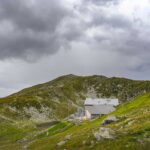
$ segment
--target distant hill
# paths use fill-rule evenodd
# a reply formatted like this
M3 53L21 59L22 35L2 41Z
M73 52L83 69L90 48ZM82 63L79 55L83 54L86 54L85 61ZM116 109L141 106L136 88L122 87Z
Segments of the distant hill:
M75 112L78 108L83 106L84 101L86 97L113 97L118 98L121 104L128 101L132 100L135 96L141 95L150 91L150 81L137 81L123 78L119 78L115 77L110 78L103 76L93 75L95 76L85 76L65 75L67 76L62 76L56 79L46 83L37 85L23 90L17 93L11 95L5 98L0 99L0 119L11 119L15 120L22 119L29 119L38 122L43 122L51 120L56 120L64 118L70 114Z

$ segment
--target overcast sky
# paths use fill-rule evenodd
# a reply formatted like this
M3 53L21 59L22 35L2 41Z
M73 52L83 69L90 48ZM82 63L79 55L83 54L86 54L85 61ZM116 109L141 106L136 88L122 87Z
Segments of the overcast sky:
M66 74L87 75L91 75L96 74L101 75L127 77L128 78L146 80L150 80L150 0L68 0L1 0L0 3L0 98L26 87L51 80L56 77Z

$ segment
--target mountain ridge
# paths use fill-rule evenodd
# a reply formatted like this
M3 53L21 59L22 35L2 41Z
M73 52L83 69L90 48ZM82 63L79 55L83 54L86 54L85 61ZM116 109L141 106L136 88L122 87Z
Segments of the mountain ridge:
M149 82L150 80L146 80L132 79L124 77L120 77L114 76L109 77L104 75L95 75L97 74L93 75L86 75L84 76L72 74L68 74L64 75L61 76L57 77L56 77L53 79L49 81L47 81L40 83L35 84L21 89L22 90L18 90L18 91L3 97L0 97L0 100L13 95L23 91L27 89L31 88L45 84L46 84L59 79L65 77L84 77L82 78L87 77L103 77L112 79L116 79L115 78L128 80L142 82Z
M143 94L150 91L150 81L143 81L133 80L125 78L112 77L108 77L100 75L86 76L80 76L69 74L70 75L65 75L57 78L51 81L33 86L22 90L9 96L0 99L0 108L1 106L0 112L2 112L5 117L10 117L10 113L14 119L14 117L20 119L21 115L25 119L30 119L36 121L36 118L41 118L41 121L52 120L58 120L67 117L67 115L75 112L79 107L83 107L83 104L86 97L115 97L119 99L121 104L128 101L139 95ZM5 112L9 112L8 114Z

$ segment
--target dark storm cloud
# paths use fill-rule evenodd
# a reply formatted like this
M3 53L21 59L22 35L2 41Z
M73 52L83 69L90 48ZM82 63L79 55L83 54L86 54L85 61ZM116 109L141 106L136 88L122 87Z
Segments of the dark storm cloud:
M12 1L8 0L0 1L0 55L0 59L11 57L21 58L26 59L31 59L35 58L40 55L47 54L55 53L63 44L65 37L60 36L57 30L59 28L60 24L65 18L70 16L72 12L67 9L64 5L61 0L56 1L54 0L35 0L37 1L29 0L30 1L22 0L14 0Z
M86 37L86 31L94 27L101 26L105 26L109 28L114 28L114 30L121 28L130 28L131 24L126 17L117 14L115 15L109 15L104 11L102 9L90 11L87 7L91 4L83 5L87 2L85 0L81 1L81 4L75 6L79 6L71 8L66 7L65 1L61 0L56 1L54 0L28 0L30 1L22 0L15 0L11 1L9 0L0 1L0 59L11 58L19 58L29 60L33 60L43 55L52 54L57 52L61 47L65 47L70 45L70 42L76 40L81 41L80 37L82 36L82 39L92 40L88 37ZM118 1L116 0L88 0L94 5L107 3L108 4L113 3ZM92 19L87 22L85 21L88 13ZM104 36L105 39L112 40L110 36ZM97 39L104 38L100 35L96 35Z
M56 27L63 17L67 15L68 12L67 11L61 2L61 0L58 0L57 2L53 0L47 1L49 0L38 0L34 1L30 0L29 1L21 0L17 0L9 1L11 0L6 0L4 1L0 1L0 18L5 20L9 20L11 22L19 28L24 29L30 29L36 31L55 30Z
M48 54L52 54L57 53L59 49L64 48L64 49L71 48L73 42L81 42L89 47L91 47L95 50L102 51L107 51L111 54L112 53L119 53L120 57L124 57L125 56L129 58L132 56L146 60L140 62L143 64L149 64L149 60L145 59L149 55L150 40L146 38L149 34L149 29L143 25L143 18L139 18L135 14L125 15L125 13L118 12L117 8L122 1L116 0L84 0L72 2L68 5L66 3L70 1L60 0L57 1L53 0L28 0L30 1L22 0L15 0L11 1L9 0L0 1L0 59L11 58L18 58L32 61L40 57ZM136 64L134 68L138 68Z
M54 33L49 34L44 32L43 33L30 31L26 30L27 31L21 30L17 28L18 29L14 30L11 34L10 32L9 35L5 35L5 37L0 35L0 56L1 58L6 57L4 58L11 57L24 57L24 59L28 59L28 56L30 56L34 58L33 56L39 55L43 53L52 53L59 48L59 41L57 41L57 38L55 34L54 36Z

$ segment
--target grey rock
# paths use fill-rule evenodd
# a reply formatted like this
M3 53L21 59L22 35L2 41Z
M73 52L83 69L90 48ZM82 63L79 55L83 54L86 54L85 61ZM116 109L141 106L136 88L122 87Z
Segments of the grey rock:
M115 131L111 130L113 129L107 128L101 128L96 132L94 133L94 137L95 137L97 141L99 141L104 138L107 139L114 139L115 137Z
M27 138L24 138L17 141L20 143L25 143L29 141Z
M140 139L136 140L141 144L144 144L144 141Z
M103 121L101 124L104 125L111 124L109 123L116 122L118 120L116 116L115 115L111 115L109 116L105 119Z
M80 124L81 126L82 121L78 119L74 119L73 121L75 125L79 126Z
M94 135L95 139L98 141L100 141L102 138L99 132L95 132Z
M66 135L65 138L65 140L70 140L71 139L71 135Z
M86 143L85 139L82 143L84 146Z
M91 144L92 145L94 145L94 141L92 139Z
M65 141L59 141L61 142L57 143L57 146L61 146L65 144L67 142Z
M109 139L114 139L115 135L115 131L109 128L100 128L99 132L101 136L101 137Z
M68 116L67 119L74 119L75 118L75 114L72 114Z

